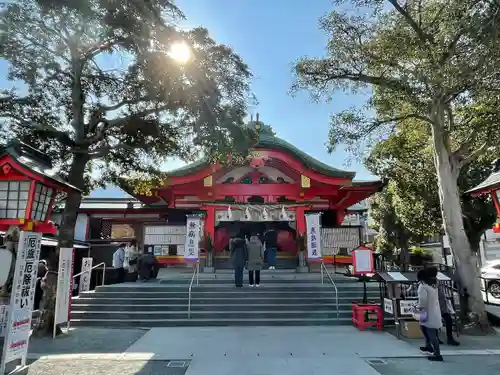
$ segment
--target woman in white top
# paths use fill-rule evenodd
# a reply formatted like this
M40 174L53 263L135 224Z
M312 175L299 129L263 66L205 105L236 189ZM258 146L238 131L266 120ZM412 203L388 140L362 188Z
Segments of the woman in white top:
M438 331L442 326L442 319L436 278L431 277L427 269L419 272L419 277L421 281L418 287L418 307L420 314L420 324L426 340L426 346L419 348L424 352L432 353L433 355L427 359L434 361L444 361L440 353Z

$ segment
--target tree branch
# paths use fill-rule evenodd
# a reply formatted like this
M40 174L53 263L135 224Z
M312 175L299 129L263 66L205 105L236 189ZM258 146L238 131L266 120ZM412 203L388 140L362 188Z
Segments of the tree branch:
M383 120L378 120L373 122L367 132L369 133L373 131L380 126L386 124L398 122L403 121L410 119L416 119L424 121L432 124L432 120L429 118L420 114L414 113L411 114L403 115Z
M424 31L407 11L401 7L397 0L388 0L393 6L406 20L410 26L415 32L419 38L424 44L428 42L434 45L434 41L432 37L426 33Z
M488 142L484 142L483 144L465 158L464 158L458 162L459 167L462 168L462 167L467 165L476 160L486 152L488 148Z
M135 147L123 143L119 143L119 144L112 146L108 144L93 151L88 153L89 156L91 160L99 159L104 157L108 155L111 151L111 150L116 151L125 149L128 150L135 150L140 148L144 146L142 145Z

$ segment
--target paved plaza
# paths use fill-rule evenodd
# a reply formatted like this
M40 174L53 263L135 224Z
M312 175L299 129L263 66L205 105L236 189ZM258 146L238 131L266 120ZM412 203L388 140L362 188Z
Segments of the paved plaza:
M183 375L282 375L421 375L431 373L435 375L488 375L496 372L500 363L500 338L496 336L467 338L461 347L454 349L444 346L445 363L430 363L418 350L418 341L405 342L386 332L360 332L352 327L217 327L203 328L189 327L119 330L82 328L74 329L68 335L55 339L34 339L30 346L31 375L71 374L76 375L92 374L101 375Z

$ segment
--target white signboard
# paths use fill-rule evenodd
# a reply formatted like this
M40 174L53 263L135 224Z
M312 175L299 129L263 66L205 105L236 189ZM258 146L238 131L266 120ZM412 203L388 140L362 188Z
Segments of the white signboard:
M30 334L32 314L40 253L41 243L41 233L27 232L24 231L20 233L11 298L7 316L7 324L3 349L3 354L0 369L0 374L4 374L6 364L14 360L21 360L21 366L25 366Z
M365 274L374 273L373 260L373 254L371 250L367 249L357 249L352 251L353 258L354 262L353 267L354 265L354 274Z
M318 259L322 257L321 248L321 237L320 214L318 213L306 215L307 240L308 259Z
M201 217L197 215L187 216L186 237L184 256L184 259L188 261L197 261L199 257L199 247L201 224Z
M73 248L60 248L59 259L59 265L57 281L57 289L55 314L54 337L56 330L56 325L70 321L69 320L70 306L71 302L73 267Z
M89 257L84 257L86 258L82 258L82 264L81 271L82 273L80 277L79 290L79 294L83 292L86 292L90 290L91 272L93 260L93 258Z
M384 311L388 313L389 314L394 315L393 306L393 301L389 298L384 298Z
M400 316L412 316L415 312L418 301L417 299L413 299L411 300L400 300Z

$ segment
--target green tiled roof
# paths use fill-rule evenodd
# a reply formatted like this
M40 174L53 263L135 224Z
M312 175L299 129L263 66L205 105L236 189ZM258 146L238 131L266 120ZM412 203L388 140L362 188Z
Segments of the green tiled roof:
M341 170L330 166L317 160L288 142L273 135L266 131L261 132L259 141L255 146L255 148L270 148L278 150L288 154L300 161L307 168L326 176L333 177L347 178L351 179L355 177L355 172ZM182 176L198 172L207 166L209 162L207 158L203 158L195 162L184 167L167 172L168 175L173 176Z

